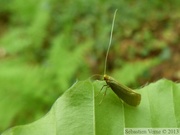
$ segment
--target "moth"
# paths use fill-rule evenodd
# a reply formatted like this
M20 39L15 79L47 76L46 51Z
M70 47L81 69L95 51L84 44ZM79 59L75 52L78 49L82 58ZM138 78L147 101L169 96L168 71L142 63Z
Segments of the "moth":
M114 25L117 9L116 9L114 14L111 30L110 38L108 48L106 55L105 62L104 70L104 74L103 78L106 83L106 85L103 86L101 90L102 90L104 86L106 86L106 90L108 87L110 87L116 95L126 103L131 106L138 106L140 104L141 98L141 94L140 94L136 92L130 88L120 83L110 76L106 75L107 60L111 44L113 31ZM106 91L105 91L104 96L106 93Z

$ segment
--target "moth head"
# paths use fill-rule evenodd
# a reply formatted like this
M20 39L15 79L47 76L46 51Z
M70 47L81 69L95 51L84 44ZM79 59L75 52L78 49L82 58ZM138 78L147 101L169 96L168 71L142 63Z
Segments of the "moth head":
M109 76L105 74L103 77L105 81L109 80Z

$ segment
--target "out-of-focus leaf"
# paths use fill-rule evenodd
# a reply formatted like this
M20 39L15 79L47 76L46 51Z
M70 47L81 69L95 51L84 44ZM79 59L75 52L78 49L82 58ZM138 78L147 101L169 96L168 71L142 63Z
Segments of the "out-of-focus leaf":
M65 36L66 35L60 35L55 38L54 37L53 45L50 52L49 61L49 69L52 69L50 70L55 71L55 77L57 77L57 80L56 78L57 83L62 90L66 90L75 80L75 78L72 78L74 74L76 74L79 68L83 65L84 66L85 64L81 62L84 61L84 56L87 52L89 48L92 44L91 42L88 42L81 45L76 45L79 47L73 48L69 47L68 45L72 44L72 41ZM82 72L84 71L79 71Z
M127 63L123 65L122 69L118 69L113 71L112 76L114 77L122 83L127 84L138 82L135 80L146 71L156 65L161 61L157 59L152 59L150 60L142 61L130 63Z
M0 97L1 101L0 104L0 108L2 108L0 112L0 123L4 123L0 126L1 131L8 127L14 125L14 121L17 123L27 123L28 121L32 121L32 119L36 119L43 115L45 110L47 110L52 103L61 93L61 92L56 86L56 90L52 79L51 81L49 75L47 78L47 72L45 75L44 69L43 69L39 67L28 67L27 65L23 64L15 65L13 61L10 62L1 62L0 67ZM36 112L35 114L34 108L36 108ZM36 103L39 102L38 104Z

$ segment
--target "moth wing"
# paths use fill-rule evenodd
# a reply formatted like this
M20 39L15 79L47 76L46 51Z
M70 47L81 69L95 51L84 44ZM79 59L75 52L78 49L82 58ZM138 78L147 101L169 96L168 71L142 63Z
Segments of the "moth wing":
M133 90L121 84L117 83L114 81L109 81L111 82L107 82L107 83L118 97L120 98L126 103L132 106L136 106L140 104L141 99L141 95L138 93L137 93Z

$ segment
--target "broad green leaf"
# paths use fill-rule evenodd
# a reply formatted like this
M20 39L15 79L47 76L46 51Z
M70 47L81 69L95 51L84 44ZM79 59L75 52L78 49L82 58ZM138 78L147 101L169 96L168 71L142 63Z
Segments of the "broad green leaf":
M163 128L167 127L175 128L180 127L180 110L179 106L180 102L179 98L180 94L180 85L167 80L161 80L155 83L153 83L141 89L137 90L142 96L141 104L137 107L132 107L124 103L109 89L102 103L100 104L98 103L102 100L103 92L96 97L97 94L101 88L105 83L104 81L96 81L92 82L88 80L85 81L80 81L75 84L68 90L56 101L47 115L35 122L25 125L15 127L10 129L3 133L3 135L30 135L34 134L39 135L75 135L79 134L84 135L122 135L125 127L144 128Z

